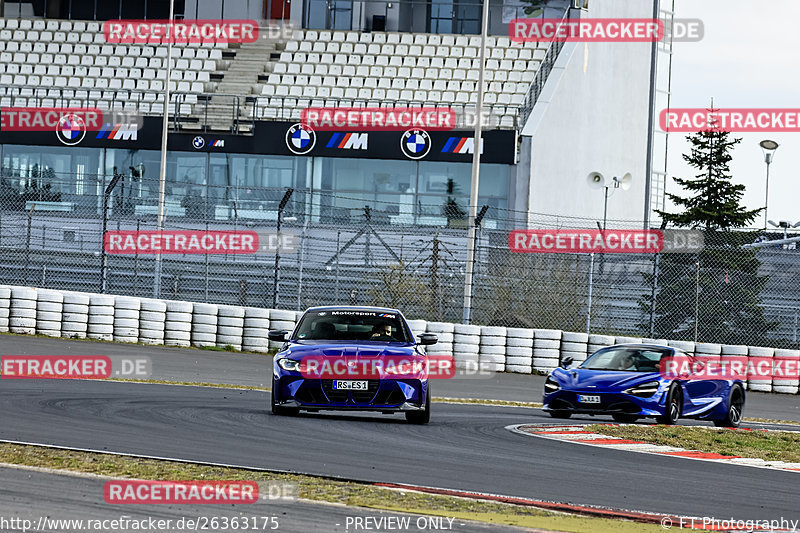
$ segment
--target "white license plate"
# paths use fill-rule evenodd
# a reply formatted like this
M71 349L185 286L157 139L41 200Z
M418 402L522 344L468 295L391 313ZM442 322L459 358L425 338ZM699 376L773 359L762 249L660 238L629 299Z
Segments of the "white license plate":
M596 395L579 395L577 400L581 403L593 404L597 404L601 403L600 396Z
M333 390L368 390L368 381L336 381L336 379L333 383Z

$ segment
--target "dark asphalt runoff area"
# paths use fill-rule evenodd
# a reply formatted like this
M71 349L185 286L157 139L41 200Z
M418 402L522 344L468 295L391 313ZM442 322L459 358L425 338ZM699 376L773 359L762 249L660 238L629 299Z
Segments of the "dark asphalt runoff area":
M175 532L203 530L203 526L219 525L205 531L353 532L358 524L388 524L407 523L407 532L430 531L433 525L445 525L448 531L471 533L506 532L519 532L523 529L497 526L445 517L425 517L338 505L314 503L305 500L293 501L267 501L255 504L199 505L112 505L104 502L103 489L107 479L93 476L64 475L30 469L0 468L0 531L7 533L29 531L61 533L85 532L98 521L106 527L94 531L112 531L116 533L130 531ZM222 527L227 521L228 527Z

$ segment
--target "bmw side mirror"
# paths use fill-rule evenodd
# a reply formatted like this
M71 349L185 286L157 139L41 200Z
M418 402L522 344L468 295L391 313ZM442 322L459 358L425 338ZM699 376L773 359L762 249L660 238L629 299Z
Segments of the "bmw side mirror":
M572 364L574 362L574 358L571 356L567 356L562 359L561 363L561 367L565 369L569 368Z
M288 335L288 331L282 330L270 330L268 333L268 339L272 341L281 342L285 342Z
M428 333L423 333L418 336L418 345L432 345L437 343L438 339L437 335Z

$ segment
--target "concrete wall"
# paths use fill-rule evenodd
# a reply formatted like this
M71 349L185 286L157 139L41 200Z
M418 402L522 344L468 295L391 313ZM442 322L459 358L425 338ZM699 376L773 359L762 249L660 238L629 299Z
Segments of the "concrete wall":
M651 43L567 43L561 53L556 68L550 75L543 94L523 132L532 136L531 149L529 219L532 226L543 223L567 226L595 227L594 220L603 221L603 191L589 188L586 183L587 173L598 170L608 178L630 172L634 180L631 190L613 192L608 201L608 227L641 227L644 210ZM605 0L601 2L591 2L589 10L582 13L584 17L598 18L613 17L652 18L652 2L631 2L627 0ZM592 222L561 219L556 222L555 216L592 218ZM612 219L625 219L628 223L616 223Z

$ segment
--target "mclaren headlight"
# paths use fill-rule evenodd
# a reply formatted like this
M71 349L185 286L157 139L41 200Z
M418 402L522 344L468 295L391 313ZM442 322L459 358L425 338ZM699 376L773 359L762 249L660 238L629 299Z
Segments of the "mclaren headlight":
M278 364L283 370L290 371L300 371L300 362L292 359L287 358L283 358L278 360Z
M647 382L628 389L623 392L637 397L643 398L647 398L651 397L658 391L660 383L657 381L650 381L652 382Z
M552 376L548 376L545 382L544 387L545 394L549 394L554 392L560 389L560 386L556 379L555 380Z

